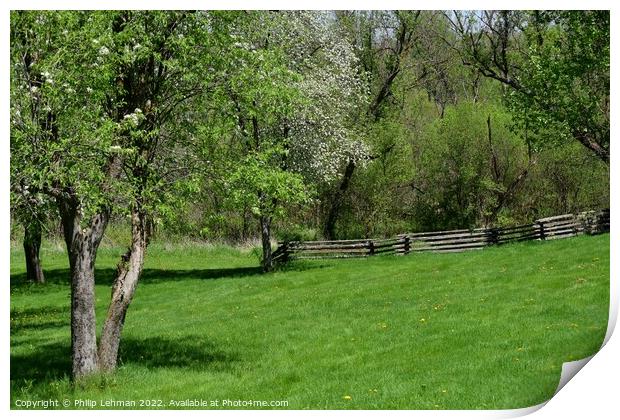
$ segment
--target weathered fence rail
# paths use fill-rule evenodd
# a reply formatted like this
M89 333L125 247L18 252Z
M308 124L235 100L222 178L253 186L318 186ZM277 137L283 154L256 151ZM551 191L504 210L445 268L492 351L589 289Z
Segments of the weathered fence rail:
M287 261L291 259L348 258L390 254L403 255L415 252L460 252L478 249L488 246L528 240L548 240L564 238L584 234L596 234L610 231L610 218L609 209L597 211L588 211L576 214L567 214L539 219L527 225L499 228L495 227L433 232L409 233L399 235L395 238L383 239L336 240L328 241L295 241L279 242L278 247L273 254L274 261Z

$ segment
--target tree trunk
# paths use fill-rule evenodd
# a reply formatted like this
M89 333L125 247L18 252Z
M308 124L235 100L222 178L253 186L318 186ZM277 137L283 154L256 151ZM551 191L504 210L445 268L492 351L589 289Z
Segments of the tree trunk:
M90 374L95 373L98 369L96 335L95 292L94 269L96 254L88 238L77 237L73 242L70 258L73 262L71 266L71 336L72 358L72 371L74 379L79 379Z
M81 218L76 201L71 199L60 199L59 205L64 235L69 257L71 281L71 332L72 370L73 378L78 380L98 371L98 365L96 335L95 295L95 263L97 251L109 218L109 212L106 210L92 217L86 227L81 226Z
M341 206L346 192L348 188L356 165L353 160L349 160L339 187L333 195L324 228L324 235L326 239L331 240L335 239L335 228L338 217L339 218Z
M581 144L591 151L601 160L606 164L609 165L610 159L610 153L609 148L604 147L596 138L597 137L593 135L584 130L574 130L573 135Z
M37 283L44 283L45 281L41 263L39 256L41 243L42 231L40 222L38 220L25 224L25 231L23 245L25 254L26 270L26 279L31 280Z
M262 251L263 257L262 261L263 271L268 272L272 270L273 266L271 248L270 233L271 217L265 216L260 216L261 233L262 245Z
M144 258L148 244L149 230L146 213L138 207L132 211L132 241L131 246L118 265L116 278L112 290L112 297L104 324L98 350L100 369L105 372L110 372L116 369L121 336L127 311L133 297L143 269Z

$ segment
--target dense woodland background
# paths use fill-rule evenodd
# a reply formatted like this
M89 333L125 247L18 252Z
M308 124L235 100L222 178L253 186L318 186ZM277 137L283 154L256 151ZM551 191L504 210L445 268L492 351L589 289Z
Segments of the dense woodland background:
M274 84L271 101L278 102L278 95L297 95L319 103L302 105L311 108L303 115L289 101L289 114L269 123L282 130L297 122L310 132L301 152L316 156L312 164L331 167L327 169L299 171L287 168L292 173L302 173L304 199L281 203L281 215L273 221L276 238L296 239L384 237L407 231L439 230L526 222L544 216L609 206L609 165L573 137L571 122L537 116L546 109L528 109L527 99L514 99L517 90L503 79L519 81L520 85L543 84L533 96L545 94L545 84L567 83L547 93L565 95L554 104L568 117L588 111L580 107L595 106L606 126L607 135L602 146L608 150L609 82L609 17L607 12L439 12L252 12L218 18L244 21L247 27L235 26L236 36L248 42L233 54L241 55L256 51L273 55L277 65L304 78L291 94ZM231 194L230 178L248 153L252 109L244 109L235 95L252 95L258 63L248 62L248 75L237 75L239 92L228 91L229 97L208 98L193 96L176 106L175 117L159 129L183 155L182 142L197 136L203 144L198 157L201 180L195 180L184 206L157 209L157 234L236 243L259 237L261 225L251 200ZM49 36L62 36L59 14L13 14L13 44L29 41L16 39L37 19L43 19ZM44 211L45 234L60 234L60 224L53 208ZM17 153L13 150L13 182L22 179ZM198 72L208 78L213 62L196 63ZM167 182L176 182L182 171L180 158ZM299 56L320 69L294 65ZM145 23L144 37L157 37L157 33ZM183 19L180 14L161 15L162 19ZM13 224L13 236L21 236L19 225ZM549 69L531 69L542 61ZM230 85L230 79L211 82ZM117 216L113 223L123 223L123 216ZM563 75L577 79L563 82ZM335 78L322 84L321 77ZM91 46L97 54L101 47Z

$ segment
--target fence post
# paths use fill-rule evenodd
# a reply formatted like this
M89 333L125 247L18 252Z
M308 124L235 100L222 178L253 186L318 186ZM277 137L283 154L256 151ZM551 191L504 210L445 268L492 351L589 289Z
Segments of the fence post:
M289 242L284 240L282 252L283 258L284 263L288 262L289 258Z
M375 250L374 243L372 240L369 240L368 243L369 251L369 255L371 255L371 256L375 254Z
M410 239L408 235L405 235L404 240L404 254L407 255L410 251Z
M539 221L535 221L535 225L538 225L537 228L540 240L545 240L546 238L544 226L544 223Z
M488 241L490 245L498 244L499 242L499 228L495 228L493 227L488 229L489 235L489 241Z
M590 234L590 225L588 216L588 212L584 211L577 214L576 215L576 221L580 223L583 235L584 234Z
M602 233L609 232L610 230L610 216L609 209L604 209L598 212L597 211L596 219L597 229L596 233Z

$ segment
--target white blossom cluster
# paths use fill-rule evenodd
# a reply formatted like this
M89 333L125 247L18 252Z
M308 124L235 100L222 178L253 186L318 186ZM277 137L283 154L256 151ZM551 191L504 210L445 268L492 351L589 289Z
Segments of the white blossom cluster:
M304 77L298 82L298 89L309 99L291 123L290 164L292 169L318 180L328 181L337 177L349 159L357 161L369 154L356 125L355 117L364 107L368 97L367 87L360 76L358 60L352 47L334 26L329 12L311 11L291 11L286 13L286 24L280 27L282 40L292 61L292 67Z
M54 84L54 81L52 77L51 76L50 72L46 71L45 71L41 74L45 83L52 85Z
M124 115L123 119L128 122L131 126L136 127L138 126L143 117L142 109L136 108L133 113L128 114Z

